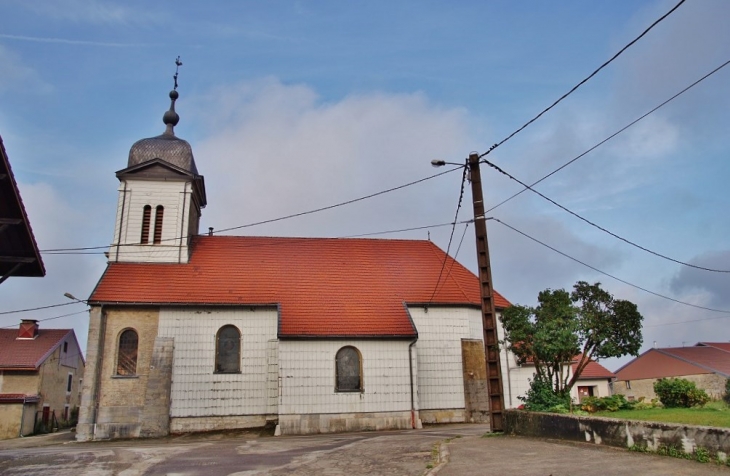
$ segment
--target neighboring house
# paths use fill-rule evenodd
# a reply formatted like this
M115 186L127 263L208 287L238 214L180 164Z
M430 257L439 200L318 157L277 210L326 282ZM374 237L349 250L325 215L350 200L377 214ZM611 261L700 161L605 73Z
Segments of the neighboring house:
M571 391L571 397L575 402L579 402L588 396L602 397L612 396L611 383L616 375L601 365L597 362L590 360L581 373ZM571 363L571 375L574 375L581 357L580 353Z
M524 403L520 398L526 396L535 373L535 367L533 363L529 362L519 365L515 354L503 347L501 353L501 362L505 391L505 408L516 408ZM602 397L611 395L611 382L614 377L613 373L592 359L586 366L571 391L571 397L574 402L578 402L588 396ZM564 363L564 371L569 381L575 371L582 354L578 354L570 364ZM504 338L500 332L500 339Z
M173 135L178 119L173 107L178 92L171 92L172 106L163 119L168 128L163 135L139 141L131 147L127 168L116 173L120 181L116 225L107 268L89 299L91 309L87 352L88 364L77 431L77 440L159 436L174 433L276 425L276 434L293 434L420 427L421 423L487 421L489 414L479 279L429 241L208 236L197 236L201 208L206 205L205 184L198 172L189 144ZM497 309L510 304L495 293Z
M652 385L657 379L668 377L680 377L696 383L697 387L702 388L713 398L719 398L724 394L726 381L730 376L730 343L716 343L700 342L696 346L690 347L668 348L652 348L622 367L616 371L616 380L613 387L614 394L623 394L630 398L637 398L644 397L648 399L657 398Z
M1 137L0 138L0 284L11 276L40 277L45 276L45 270L14 176Z
M39 329L37 320L22 320L19 329L0 329L0 439L5 439L32 434L37 425L52 426L55 422L70 421L73 412L79 407L81 381L85 364L73 329Z

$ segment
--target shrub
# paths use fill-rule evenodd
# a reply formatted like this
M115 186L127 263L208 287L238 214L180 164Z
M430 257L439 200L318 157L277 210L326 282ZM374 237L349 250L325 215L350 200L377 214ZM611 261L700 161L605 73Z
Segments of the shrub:
M586 397L581 403L581 410L591 413L602 411L607 411L614 412L620 410L629 410L634 408L637 402L631 402L627 400L623 394L617 394L609 397Z
M725 392L723 396L723 400L727 403L730 404L730 378L726 380L725 385Z
M524 402L524 408L529 411L550 412L560 413L562 409L566 409L570 408L570 395L566 392L556 393L553 388L551 382L536 377L530 383L530 387L525 397L517 397Z
M705 391L696 387L695 383L685 379L675 378L663 378L658 380L654 384L654 390L662 404L666 407L686 407L701 406L711 400Z

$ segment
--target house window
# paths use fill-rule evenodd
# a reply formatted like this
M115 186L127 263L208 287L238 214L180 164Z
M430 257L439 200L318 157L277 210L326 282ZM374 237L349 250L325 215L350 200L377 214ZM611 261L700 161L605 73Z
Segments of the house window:
M67 353L68 349L68 342L64 342L63 347L63 352L66 353Z
M127 329L120 334L119 341L117 361L117 375L127 376L136 375L136 371L138 350L138 337L137 332L132 329Z
M156 208L155 220L154 231L153 243L157 244L161 243L163 221L164 207L159 204Z
M627 389L631 389L631 384L629 380L627 380L626 382L625 380L626 388Z
M348 346L340 349L336 355L336 391L341 392L363 392L363 387L362 374L361 353L354 347Z
M69 419L69 405L65 403L64 408L63 419L64 421L68 421Z
M240 373L241 351L240 341L242 337L238 329L232 325L226 325L219 329L216 340L216 348L215 373Z
M145 244L149 243L150 220L151 218L151 205L146 205L143 209L143 216L142 223L141 238L140 240L141 244Z
M68 395L71 392L72 388L73 374L69 373L68 375L67 384L67 389L66 391Z

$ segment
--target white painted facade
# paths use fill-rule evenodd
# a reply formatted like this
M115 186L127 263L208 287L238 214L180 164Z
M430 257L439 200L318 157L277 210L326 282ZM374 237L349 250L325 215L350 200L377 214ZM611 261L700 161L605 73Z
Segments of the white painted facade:
M188 239L191 223L191 213L195 213L192 201L192 184L188 181L160 181L125 179L120 181L118 202L113 243L109 250L109 260L123 262L154 262L187 263L189 258ZM143 209L147 204L151 207L149 234L149 243L141 244ZM164 206L161 242L153 245L156 214L155 212L158 205Z
M411 411L411 396L409 362L409 341L359 340L288 340L279 342L280 374L282 382L279 415L338 413L362 413ZM363 392L336 392L336 378L335 359L337 351L346 346L356 347L361 356ZM417 369L414 351L414 393Z
M424 410L463 409L465 405L461 339L483 340L482 321L481 311L475 308L459 307L410 307L409 311L418 332L418 341L416 345L418 364L419 407Z
M158 336L174 338L174 349L170 417L177 418L219 416L264 415L276 415L278 402L278 364L277 309L223 308L161 308L160 313ZM241 354L242 364L240 373L215 373L216 336L219 329L226 325L235 325L241 333Z

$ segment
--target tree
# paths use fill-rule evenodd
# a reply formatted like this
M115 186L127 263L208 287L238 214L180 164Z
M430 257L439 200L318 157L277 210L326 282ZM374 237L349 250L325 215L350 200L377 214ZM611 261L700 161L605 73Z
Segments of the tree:
M550 382L556 394L567 394L573 386L588 363L593 360L630 354L637 355L642 343L641 323L643 319L635 304L628 301L615 299L611 294L601 288L599 282L592 285L580 280L575 284L571 293L563 289L554 290L546 289L538 294L538 307L514 305L503 311L501 318L505 333L504 345L516 355L519 364L534 363L536 372L535 379ZM580 358L572 378L566 370L566 366L580 353Z

